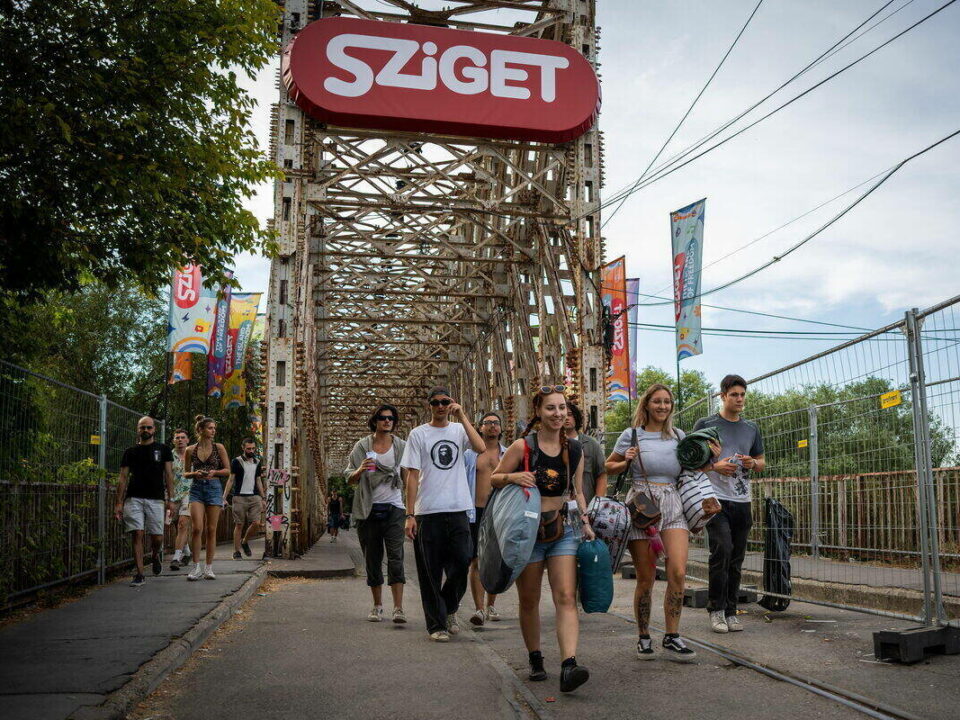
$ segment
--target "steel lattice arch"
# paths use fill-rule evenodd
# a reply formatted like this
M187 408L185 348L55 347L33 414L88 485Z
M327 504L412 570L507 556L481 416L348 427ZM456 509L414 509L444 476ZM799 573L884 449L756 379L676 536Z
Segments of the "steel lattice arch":
M271 266L268 313L269 330L262 357L267 386L264 413L264 441L268 467L290 468L292 479L269 512L283 515L283 531L273 536L287 555L307 547L319 531L327 478L341 472L352 444L367 431L366 420L377 403L390 402L402 411L402 434L423 420L426 390L435 385L446 385L472 416L493 408L503 414L508 438L526 421L530 395L542 383L565 382L583 409L588 427L602 431L605 400L604 314L598 290L603 251L598 207L602 180L602 137L596 124L578 139L560 144L335 127L311 119L292 102L278 81L281 101L273 108L271 154L286 176L275 187L275 225L280 249ZM598 36L594 0L566 0L449 2L443 11L426 11L402 0L317 2L289 0L283 5L283 45L309 22L334 15L553 39L571 46L597 67Z

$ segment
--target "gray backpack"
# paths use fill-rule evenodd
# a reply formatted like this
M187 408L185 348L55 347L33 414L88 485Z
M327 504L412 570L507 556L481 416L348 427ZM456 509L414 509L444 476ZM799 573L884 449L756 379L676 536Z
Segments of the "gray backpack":
M535 488L523 488L514 484L509 484L502 488L494 490L491 494L481 521L478 538L478 571L484 589L490 594L500 594L510 587L528 563L536 541L540 518L540 492Z

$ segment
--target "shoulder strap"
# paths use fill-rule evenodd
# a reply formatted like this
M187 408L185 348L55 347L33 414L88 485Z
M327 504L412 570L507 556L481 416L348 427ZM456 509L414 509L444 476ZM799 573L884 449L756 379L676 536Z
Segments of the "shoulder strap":
M525 438L524 447L523 465L525 473L530 471L530 445Z

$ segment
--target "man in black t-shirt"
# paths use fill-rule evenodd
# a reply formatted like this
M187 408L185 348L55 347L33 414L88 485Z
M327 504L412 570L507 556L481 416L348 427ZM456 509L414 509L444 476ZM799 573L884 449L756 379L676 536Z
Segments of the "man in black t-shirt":
M165 504L172 514L176 508L172 500L174 493L173 456L170 447L154 441L156 425L152 418L143 416L137 424L138 444L125 450L122 460L115 512L117 520L123 519L125 528L131 534L136 570L131 586L138 587L144 584L143 541L145 532L151 535L152 545L152 568L154 575L159 575L162 569L159 555L162 546L164 510Z

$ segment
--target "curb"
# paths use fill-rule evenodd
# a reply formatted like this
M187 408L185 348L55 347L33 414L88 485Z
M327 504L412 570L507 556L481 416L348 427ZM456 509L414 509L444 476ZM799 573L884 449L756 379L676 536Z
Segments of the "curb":
M182 636L174 640L139 668L125 685L110 694L105 702L98 706L88 706L80 708L70 715L68 720L121 720L132 710L135 705L144 699L172 672L179 668L210 635L232 616L235 610L254 594L267 576L267 564L261 564L235 593L224 599Z
M292 568L288 569L283 569L267 570L267 576L274 578L291 578L295 577L311 579L316 579L346 577L354 577L357 575L355 567L324 570L326 569L305 570L300 570Z

